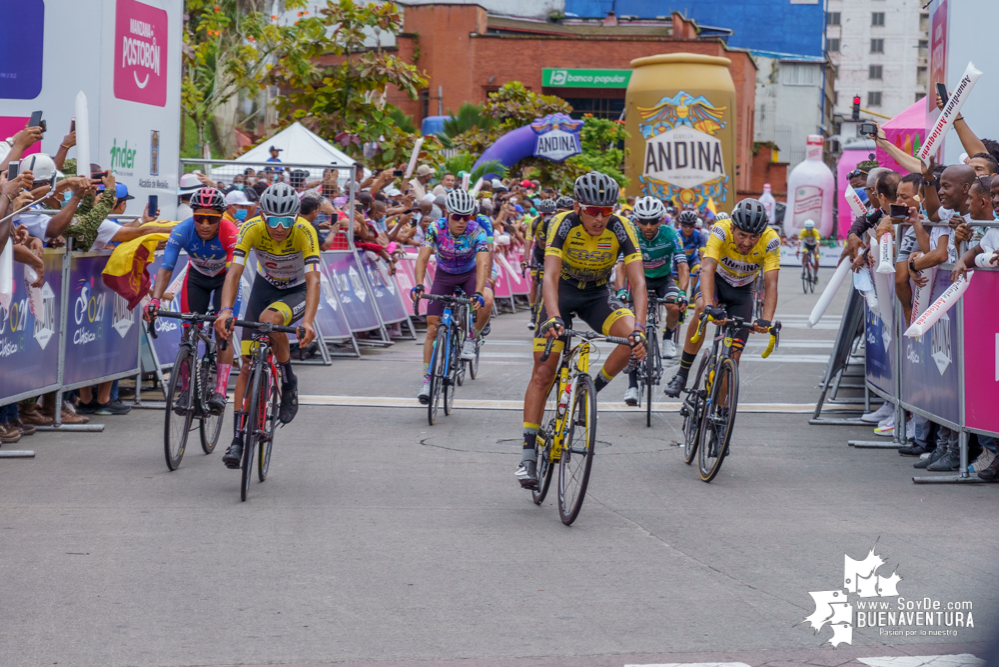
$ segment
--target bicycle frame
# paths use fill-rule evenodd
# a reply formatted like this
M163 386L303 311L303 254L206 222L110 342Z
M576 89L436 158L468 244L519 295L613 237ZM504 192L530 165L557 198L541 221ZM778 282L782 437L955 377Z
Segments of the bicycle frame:
M558 368L556 378L559 398L556 413L555 427L552 439L551 461L556 463L560 459L563 437L566 432L566 417L569 413L568 407L574 404L576 398L578 378L580 374L588 374L591 345L590 341L584 339L567 353L563 355ZM570 368L575 361L575 370L570 381Z

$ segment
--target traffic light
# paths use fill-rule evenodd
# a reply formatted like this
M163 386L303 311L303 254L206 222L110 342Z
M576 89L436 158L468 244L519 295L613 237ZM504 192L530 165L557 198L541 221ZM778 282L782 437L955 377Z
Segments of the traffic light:
M860 110L861 96L857 95L853 97L852 112L852 120L856 121L860 121Z

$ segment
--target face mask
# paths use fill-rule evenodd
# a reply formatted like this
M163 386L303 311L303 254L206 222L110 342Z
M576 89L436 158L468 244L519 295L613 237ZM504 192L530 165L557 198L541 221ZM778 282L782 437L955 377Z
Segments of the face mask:
M64 202L67 203L70 201L73 195L72 191L66 191L63 196L64 198Z
M233 184L235 185L233 186L238 190L242 191L244 188L244 184L242 183Z
M869 203L869 200L865 189L859 189L859 190L855 190L862 203L866 205Z
M247 214L247 209L237 209L235 215L236 220L245 221Z

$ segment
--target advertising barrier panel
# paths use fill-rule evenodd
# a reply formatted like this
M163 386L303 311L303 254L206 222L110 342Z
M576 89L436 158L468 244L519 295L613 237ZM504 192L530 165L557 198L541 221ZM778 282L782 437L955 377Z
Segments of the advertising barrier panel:
M321 296L317 312L316 319L322 332L324 339L340 339L351 338L351 331L342 307L338 300L336 290L327 274L326 267L322 265L322 270L320 274L321 288Z
M128 309L126 300L105 286L100 277L110 255L109 251L73 254L71 260L66 338L63 342L66 348L63 387L69 390L100 378L137 372L141 317L137 309Z
M179 320L170 318L156 318L154 325L157 338L150 337L150 341L155 349L161 368L168 368L172 366L183 335L181 324ZM152 282L150 294L154 288L157 274L162 264L162 252L156 252L156 258L148 267ZM163 300L161 306L162 310L173 312L181 312L181 302L180 295L176 294L170 301ZM187 265L188 258L185 253L181 253L175 266L172 278L176 278Z
M335 289L351 332L366 331L379 328L380 324L373 297L368 293L359 269L356 256L350 251L328 251L322 253L322 260L328 276Z
M999 394L999 317L996 313L995 297L999 290L999 272L977 269L973 280L963 296L963 344L965 423L969 428L999 433L999 416L996 409L996 398Z
M407 319L408 315L399 298L399 290L396 283L389 274L383 260L373 261L367 252L360 251L359 256L374 298L374 303L381 317L383 324L390 324L400 322Z
M8 309L0 308L0 377L4 378L0 386L0 404L8 404L18 397L31 392L42 393L58 387L58 359L63 251L51 249L45 252L45 281L40 288L29 287L23 265L14 263L14 292Z

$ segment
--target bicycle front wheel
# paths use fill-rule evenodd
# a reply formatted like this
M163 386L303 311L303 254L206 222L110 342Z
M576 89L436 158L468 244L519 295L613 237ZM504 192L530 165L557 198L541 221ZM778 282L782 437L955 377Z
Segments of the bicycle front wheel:
M706 407L701 427L699 449L699 471L702 481L709 482L716 476L727 453L736 414L738 395L738 367L731 358L723 358L718 365L713 382L710 398Z
M458 328L453 328L454 332L450 341L449 360L447 368L448 379L444 383L444 409L445 415L450 415L452 411L457 386L463 383L464 367L464 363L461 358L462 336Z
M224 412L217 414L211 413L208 402L214 391L217 381L217 367L214 355L206 352L200 363L200 389L202 418L200 420L200 438L202 448L205 454L211 454L217 443L223 426Z
M260 482L265 481L268 472L275 432L279 419L280 397L277 381L268 372L266 376L268 389L264 418L264 426L259 448L258 463L258 478Z
M702 383L705 377L709 357L705 354L699 365L692 388L688 393L680 412L684 417L683 431L684 435L684 462L690 466L697 452L700 433L700 428L704 410L704 389Z
M801 275L802 279L803 290L805 294L809 294L809 289L812 284L812 279L810 261L808 258L803 259L802 271Z
M646 399L647 427L651 427L651 420L653 397L653 389L654 385L658 385L661 374L661 359L657 333L654 328L650 328L648 332L648 348L645 361L646 379Z
M173 366L166 394L165 426L164 435L164 451L168 469L172 471L179 467L184 454L193 416L194 378L191 349L185 344L179 350Z
M480 349L482 344L481 337L476 339L475 355L473 359L468 362L468 369L470 377L473 380L477 378L479 369L480 353Z
M254 451L261 442L265 427L268 381L268 369L262 361L254 359L254 366L249 386L251 390L249 406L245 419L244 440L244 446L241 467L242 471L241 486L241 500L245 501L247 497L254 466Z
M537 465L538 483L538 488L532 491L532 500L539 505L543 502L549 490L555 465L558 461L553 461L553 445L556 429L557 407L559 387L556 373L556 378L553 382L546 400L544 412L535 441L535 453Z
M428 419L429 425L434 425L439 409L441 394L444 384L447 361L447 332L442 326L438 326L436 340L433 348L430 367L431 373L430 377L431 381L430 394L428 406Z
M560 518L565 525L571 525L577 517L583 503L589 480L596 441L597 413L596 393L592 379L587 374L577 376L576 395L567 417L568 428L564 430L565 438L560 456L558 499Z

